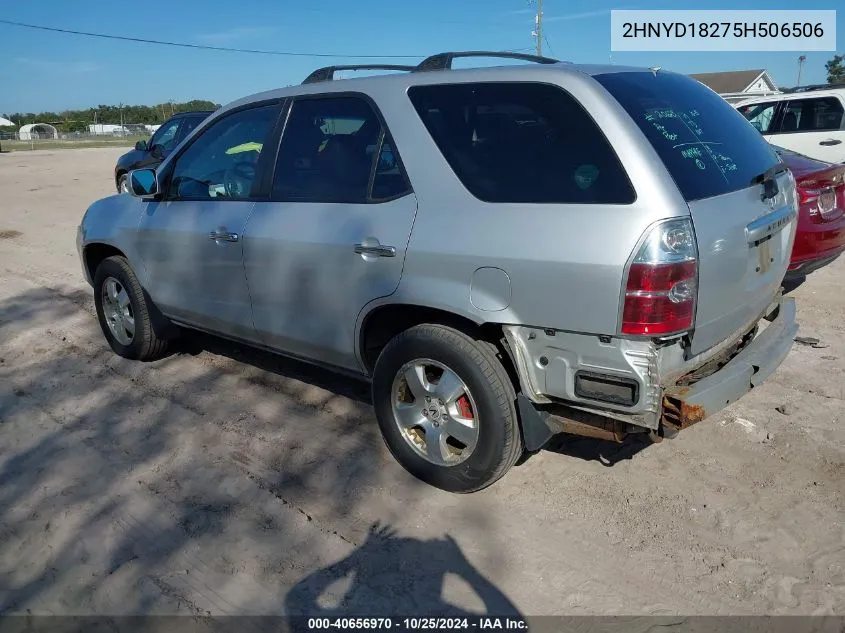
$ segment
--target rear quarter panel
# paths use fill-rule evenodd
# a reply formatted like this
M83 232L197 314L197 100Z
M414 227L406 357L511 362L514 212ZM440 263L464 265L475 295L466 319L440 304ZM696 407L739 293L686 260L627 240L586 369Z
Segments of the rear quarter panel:
M611 334L617 332L624 268L643 232L653 223L663 218L689 215L689 210L659 159L625 111L588 75L570 71L536 74L524 68L514 78L497 76L497 80L553 82L575 96L595 119L617 153L635 188L637 200L629 205L509 204L483 202L469 193L446 162L413 107L408 95L398 91L371 91L387 121L420 203L400 284L392 297L380 301L432 306L460 314L475 321L530 325L577 332ZM504 270L511 283L489 289L502 295L471 301L470 290L474 273L485 266ZM432 76L430 84L444 79ZM480 80L469 74L466 81Z

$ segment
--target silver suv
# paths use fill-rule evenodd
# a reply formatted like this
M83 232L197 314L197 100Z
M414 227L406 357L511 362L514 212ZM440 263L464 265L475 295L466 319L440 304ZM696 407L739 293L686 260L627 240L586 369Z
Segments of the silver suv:
M788 353L797 330L794 301L780 295L795 233L797 202L793 178L758 132L725 101L691 78L657 69L574 65L547 58L499 53L444 53L379 76L334 80L336 67L317 70L301 85L250 96L218 110L180 143L159 169L130 172L131 196L110 196L91 205L78 228L78 248L104 334L116 354L141 361L161 358L180 327L202 330L371 379L374 411L388 449L409 472L435 486L454 492L475 492L500 478L524 453L537 451L556 433L566 432L617 441L642 432L657 442L725 407L771 375ZM510 56L533 63L452 70L454 57Z

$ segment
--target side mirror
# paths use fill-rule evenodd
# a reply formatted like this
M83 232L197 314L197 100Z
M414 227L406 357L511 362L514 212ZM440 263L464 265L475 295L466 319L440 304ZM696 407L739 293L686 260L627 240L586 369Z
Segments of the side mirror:
M158 192L158 185L155 171L150 169L131 170L128 175L129 185L129 189L133 196L145 199L153 198Z
M135 150L140 151L146 151L147 149L147 144L145 140L140 140L136 142L135 146Z

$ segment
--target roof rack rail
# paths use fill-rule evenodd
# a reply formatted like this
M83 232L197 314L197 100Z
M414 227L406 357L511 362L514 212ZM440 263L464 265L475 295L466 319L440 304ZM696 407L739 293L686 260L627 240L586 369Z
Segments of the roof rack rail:
M560 60L552 58L529 54L504 51L460 51L456 52L446 52L433 55L428 57L417 65L413 72L417 72L452 69L452 61L456 58L475 57L487 57L516 59L536 62L542 64L549 64L560 63Z
M780 92L787 93L795 93L808 92L817 90L821 90L841 88L845 88L845 84L815 84L813 85L802 86L790 88L782 88Z
M407 65L383 64L365 64L361 65L338 65L319 68L308 75L302 83L306 84L332 80L334 79L334 73L343 70L385 70L408 71L414 70L417 66Z

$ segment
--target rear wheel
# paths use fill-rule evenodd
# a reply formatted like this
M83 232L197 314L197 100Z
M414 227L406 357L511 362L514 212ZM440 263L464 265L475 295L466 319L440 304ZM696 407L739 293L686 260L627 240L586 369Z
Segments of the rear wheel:
M157 310L124 257L114 256L101 261L95 272L93 283L95 295L95 305L100 326L113 351L122 357L135 360L154 360L164 355L168 346L167 327L165 319Z
M373 377L373 403L384 441L394 456L406 470L423 481L444 490L463 493L477 491L497 481L514 465L523 452L515 405L515 392L505 369L486 344L452 328L439 325L424 324L410 328L390 341L378 358Z

